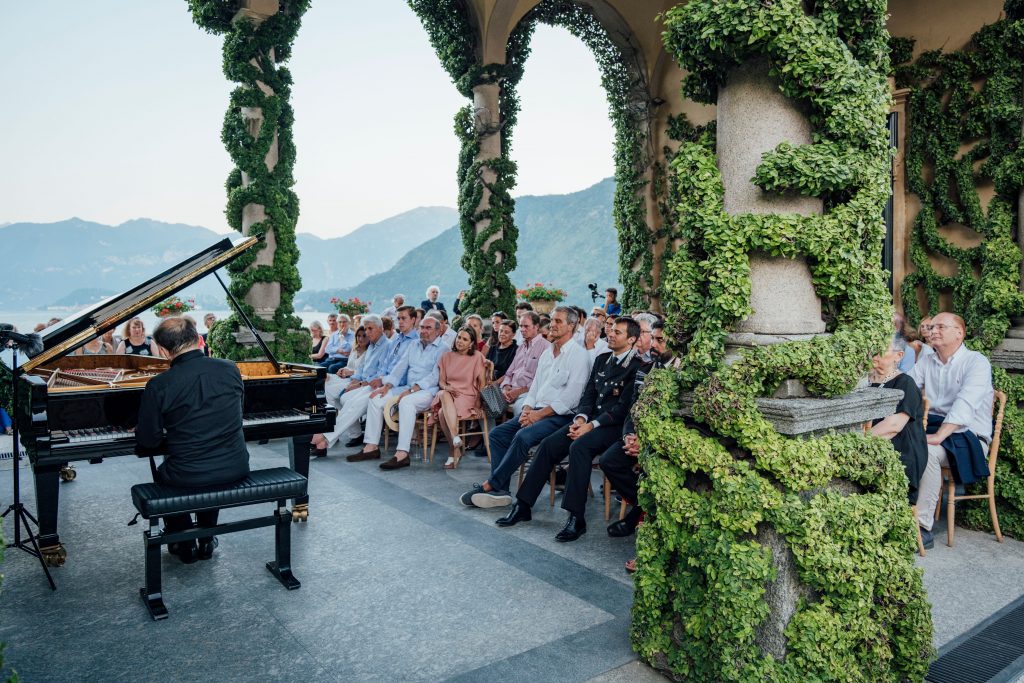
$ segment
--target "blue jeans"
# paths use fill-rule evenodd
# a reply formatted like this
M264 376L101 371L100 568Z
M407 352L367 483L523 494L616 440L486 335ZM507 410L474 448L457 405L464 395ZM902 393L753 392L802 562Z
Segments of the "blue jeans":
M488 482L494 490L509 491L511 477L527 459L529 450L551 434L569 424L571 416L554 415L547 417L524 429L515 418L494 427L489 434L492 456L491 464L492 472Z
M348 359L344 357L332 360L326 365L328 374L335 374L341 369L347 366Z

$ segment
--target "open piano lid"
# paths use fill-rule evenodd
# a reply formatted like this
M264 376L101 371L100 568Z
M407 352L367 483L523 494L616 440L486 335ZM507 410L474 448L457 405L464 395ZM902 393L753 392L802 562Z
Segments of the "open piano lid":
M63 356L72 350L102 334L232 261L259 242L257 237L245 237L234 240L225 238L165 271L161 274L123 293L91 306L42 331L43 351L31 359L20 364L23 371L29 371L55 358Z

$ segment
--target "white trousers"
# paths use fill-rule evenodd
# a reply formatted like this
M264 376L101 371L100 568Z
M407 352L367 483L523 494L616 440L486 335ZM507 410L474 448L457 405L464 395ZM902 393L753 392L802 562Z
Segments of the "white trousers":
M369 396L372 391L370 387L366 386L341 394L339 400L336 393L333 399L327 391L329 386L325 386L325 392L328 396L328 400L335 404L339 409L334 430L324 435L328 442L328 448L332 447L342 436L357 426L359 421L366 414ZM339 383L346 381L339 378Z
M941 468L948 465L947 452L943 446L928 445L928 461L919 484L918 501L918 521L920 526L930 531L933 525L935 508L940 497L942 481Z
M397 450L409 453L411 446L411 440L416 421L417 414L426 411L430 406L434 395L428 391L422 390L405 396L398 404L399 410L399 432ZM366 413L365 443L379 446L384 423L383 412L385 404L391 396L385 395L371 398Z

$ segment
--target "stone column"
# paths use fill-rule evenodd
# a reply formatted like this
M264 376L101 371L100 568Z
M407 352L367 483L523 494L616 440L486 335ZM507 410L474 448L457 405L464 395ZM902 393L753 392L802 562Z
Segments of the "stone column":
M272 319L281 302L281 288L278 282L255 282L243 299L253 308L256 316L266 320ZM279 10L279 0L242 0L233 21L248 21L255 24L261 23ZM277 126L275 121L268 122L265 118L261 107L243 107L241 113L250 134L254 139L259 136L264 125ZM277 246L274 230L271 226L266 232L265 244L256 255L255 261L251 267L268 266L273 264ZM248 236L252 225L267 220L265 208L262 204L246 204L242 211L242 234ZM278 136L276 130L272 142L264 160L267 170L272 172L276 166L279 158ZM267 97L275 92L264 82L258 80L257 86ZM242 171L242 186L247 187L252 181L248 174ZM272 50L267 58L273 63L275 55ZM250 60L251 64L258 68L257 60Z
M719 90L717 114L718 135L717 156L724 187L724 210L731 215L742 214L794 213L804 215L820 215L823 211L822 201L818 198L792 194L783 195L764 192L751 182L763 154L784 141L797 145L812 143L812 128L799 106L780 92L777 81L769 77L767 58L757 58L744 63L729 74L726 85ZM808 265L804 258L788 259L754 251L750 256L752 314L735 325L727 341L727 360L736 359L740 348L810 338L826 331L821 315L821 303L814 290Z
M474 128L478 137L479 149L476 159L478 162L501 158L501 124L500 99L501 87L498 82L480 84L473 88L474 112ZM491 191L484 185L481 200L477 207L478 212L485 210L490 206ZM484 165L481 172L484 183L493 184L497 178L496 173L488 166ZM490 224L490 218L484 218L476 224L475 229L477 234L487 229ZM503 235L496 233L483 244L481 248L486 249ZM497 252L496 257L499 264L504 258L504 254ZM499 296L496 290L492 295ZM470 283L472 287L476 283Z
M1005 369L1019 372L1024 370L1024 317L1015 317L1011 319L1012 326L1006 333L1004 340L992 351L991 359L994 364ZM1024 188L1021 188L1018 197L1018 214L1017 243L1022 252L1024 252ZM1024 292L1024 261L1020 267L1019 291ZM1022 125L1022 140L1024 140L1024 125Z

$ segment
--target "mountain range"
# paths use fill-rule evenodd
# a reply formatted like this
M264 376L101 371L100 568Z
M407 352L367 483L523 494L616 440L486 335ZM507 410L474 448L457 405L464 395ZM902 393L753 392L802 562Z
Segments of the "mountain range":
M142 218L113 226L73 218L55 223L0 223L0 240L6 253L18 255L4 264L5 277L0 283L0 309L79 308L138 284L225 236L206 228ZM466 285L466 275L460 265L462 246L455 209L444 207L420 207L360 228L340 238L324 239L303 232L297 235L303 288L294 301L298 310L329 310L331 297L356 297L373 302L374 311L384 308L396 291L406 293L409 302L419 304L428 285L438 284L448 305ZM617 242L611 214L614 181L609 178L585 190L567 195L527 196L516 199L515 222L520 231L517 253L518 266L511 276L517 288L537 280L567 289L569 302L589 304L588 282L597 282L601 289L617 284ZM214 279L207 278L183 291L204 308L224 308L224 295Z

